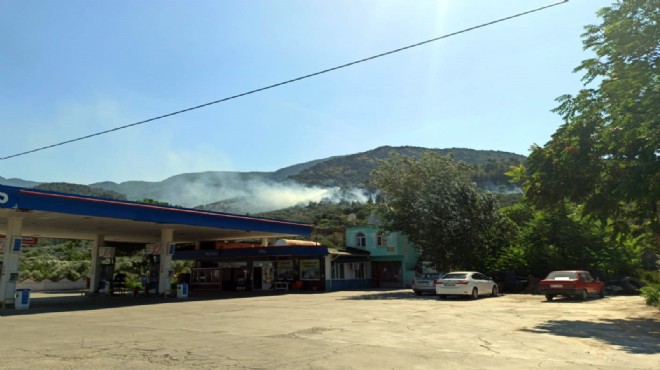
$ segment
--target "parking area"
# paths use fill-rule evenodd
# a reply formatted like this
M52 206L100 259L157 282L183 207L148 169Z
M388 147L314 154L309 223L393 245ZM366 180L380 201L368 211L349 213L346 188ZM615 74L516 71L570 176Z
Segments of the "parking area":
M30 310L6 309L0 313L0 369L87 369L226 368L249 369L424 369L433 368L484 369L576 368L603 369L657 369L660 362L660 310L644 305L642 298L634 296L618 296L582 301L563 299L547 302L540 295L510 295L472 300L461 298L438 300L433 296L415 296L411 290L375 290L306 294L278 294L252 295L248 293L217 297L191 296L187 301L170 298L93 297L65 294L34 294Z

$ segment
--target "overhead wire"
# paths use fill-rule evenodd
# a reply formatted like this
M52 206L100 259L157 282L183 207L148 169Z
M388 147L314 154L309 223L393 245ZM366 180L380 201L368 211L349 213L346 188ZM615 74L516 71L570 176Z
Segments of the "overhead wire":
M509 16L471 27L413 44L389 51L327 69L256 89L202 104L155 117L125 125L102 131L72 139L41 147L3 157L0 160L4 160L21 156L56 147L102 135L155 121L206 107L231 100L278 87L348 67L420 46L440 40L485 27L557 6L568 2L568 0L563 1L544 6Z

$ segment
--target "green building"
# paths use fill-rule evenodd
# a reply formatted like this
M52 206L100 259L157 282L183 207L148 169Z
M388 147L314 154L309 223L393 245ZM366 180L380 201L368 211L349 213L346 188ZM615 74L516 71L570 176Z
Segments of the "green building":
M415 275L415 269L419 256L412 243L402 234L398 232L385 233L376 225L366 225L346 228L346 246L370 252L370 274L373 287L388 288L399 288L410 287Z

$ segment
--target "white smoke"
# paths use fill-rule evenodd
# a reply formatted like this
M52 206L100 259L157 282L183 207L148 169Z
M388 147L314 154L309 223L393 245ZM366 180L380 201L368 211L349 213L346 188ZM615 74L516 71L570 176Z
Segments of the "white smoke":
M333 202L348 201L367 202L368 197L365 192L359 189L344 190L338 187L329 187L309 186L290 181L284 182L277 182L263 179L257 176L247 179L242 176L231 173L221 173L221 175L211 176L202 176L194 181L184 180L170 184L162 190L158 200L185 207L196 207L222 201L230 201L243 211L250 213L263 212L281 209L311 202L329 201Z

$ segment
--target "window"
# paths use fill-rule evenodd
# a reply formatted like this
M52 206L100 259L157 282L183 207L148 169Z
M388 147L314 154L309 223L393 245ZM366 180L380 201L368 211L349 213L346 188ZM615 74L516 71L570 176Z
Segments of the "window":
M387 246L387 236L382 233L378 233L377 236L377 246Z
M358 248L359 247L366 247L366 239L365 234L360 232L356 236L356 240Z
M361 262L363 263L355 263L354 266L354 275L356 279L362 279L366 277L365 274L365 263Z
M346 278L345 277L345 272L344 268L345 264L340 263L332 262L331 269L331 275L333 280L342 279Z

